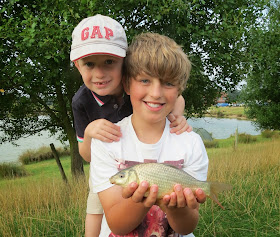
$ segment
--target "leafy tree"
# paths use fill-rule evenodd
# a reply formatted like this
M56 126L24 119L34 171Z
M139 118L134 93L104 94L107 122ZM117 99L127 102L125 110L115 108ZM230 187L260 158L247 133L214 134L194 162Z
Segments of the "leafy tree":
M243 92L243 96L246 102L247 109L246 112L249 118L256 119L256 126L262 129L280 129L280 52L280 32L279 28L280 22L280 5L279 1L276 1L271 4L269 11L264 13L268 15L265 21L261 21L260 24L252 29L250 39L251 43L250 52L251 52L250 71L248 75L246 88Z
M205 109L212 104L221 88L232 88L240 81L246 72L242 62L247 60L246 54L248 29L254 24L265 3L261 0L256 1L250 0L207 1L201 0L186 1L178 0L136 0L132 1L122 0L86 0L76 1L56 0L52 1L42 0L38 1L30 0L0 0L0 25L1 57L0 64L1 70L0 81L0 88L6 90L1 95L0 130L4 131L6 136L1 138L1 142L14 140L22 136L31 135L46 129L52 133L61 132L61 139L69 140L72 160L72 172L75 176L83 174L82 160L78 153L78 149L73 126L73 118L71 108L71 99L81 84L82 80L70 61L69 56L71 41L71 33L76 25L84 18L98 13L108 15L122 23L126 30L129 42L135 34L146 31L152 31L167 35L174 39L177 43L181 44L193 63L193 68L188 87L183 94L186 100L186 105L188 116L195 114L202 115Z
M237 89L238 90L234 90L227 93L227 97L226 102L229 103L234 103L241 102L240 97L240 95L241 91Z

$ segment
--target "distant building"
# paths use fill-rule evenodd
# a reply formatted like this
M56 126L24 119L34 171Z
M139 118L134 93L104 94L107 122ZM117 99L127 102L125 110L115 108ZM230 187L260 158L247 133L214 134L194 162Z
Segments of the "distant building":
M230 105L226 102L227 98L227 93L223 92L221 92L220 95L220 97L218 97L216 102L216 106L221 107L225 107Z
M220 95L221 96L217 98L217 102L218 104L222 103L226 103L227 97L227 93L223 92L221 92Z

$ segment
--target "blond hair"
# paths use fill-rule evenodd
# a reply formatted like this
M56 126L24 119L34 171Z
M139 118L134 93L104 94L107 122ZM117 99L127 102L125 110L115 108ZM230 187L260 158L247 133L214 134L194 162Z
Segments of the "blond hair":
M186 55L181 48L175 41L170 38L166 36L155 33L142 33L134 38L131 44L128 48L127 53L125 60L124 67L124 85L129 88L130 81L132 78L136 78L139 74L144 73L150 76L158 78L164 82L168 82L177 86L179 94L181 94L185 88L188 79L190 75L191 67L191 63Z

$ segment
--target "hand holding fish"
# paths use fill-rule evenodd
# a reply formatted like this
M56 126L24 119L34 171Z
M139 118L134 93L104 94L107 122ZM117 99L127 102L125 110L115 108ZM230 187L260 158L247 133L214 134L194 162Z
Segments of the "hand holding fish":
M190 188L194 192L197 199L199 203L203 203L205 200L205 195L215 201L219 206L223 208L217 198L217 194L222 191L231 190L231 185L215 182L211 182L201 181L197 180L185 172L169 165L157 163L147 163L145 164L139 164L129 168L123 170L118 173L110 178L110 182L121 186L125 188L122 194L126 199L131 196L137 187L136 183L139 183L145 180L150 182L152 184L157 184L158 188L158 199L162 199L166 195L170 195L173 191L174 185L181 183L183 188ZM135 186L126 187L133 182ZM145 192L145 196L148 196L149 192ZM203 189L204 194L200 193Z
M138 203L142 202L145 207L149 208L153 206L156 202L157 201L158 187L157 185L153 185L149 186L149 183L146 181L142 181L139 186L138 184L134 182L129 185L128 186L128 187L124 189L123 196L125 198L129 198L130 196L133 202ZM146 193L149 191L149 195L147 197Z

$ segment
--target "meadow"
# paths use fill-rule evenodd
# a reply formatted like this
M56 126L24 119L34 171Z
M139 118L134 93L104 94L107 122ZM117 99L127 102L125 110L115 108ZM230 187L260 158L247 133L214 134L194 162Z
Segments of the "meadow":
M213 106L208 109L206 114L204 115L210 117L227 118L243 119L247 119L245 112L245 108L243 106L237 107L228 107L230 106L224 107L219 107Z
M260 141L248 144L239 144L236 149L231 145L218 148L207 148L209 159L209 171L208 180L229 183L233 186L232 190L219 195L219 200L225 208L225 211L209 199L200 207L200 221L194 233L197 237L204 236L253 236L257 237L270 236L280 236L280 212L279 208L280 178L279 170L280 158L280 138L273 139L261 139ZM54 160L46 160L39 163L24 165L29 175L21 178L5 179L0 179L0 236L6 237L15 236L25 237L30 236L84 236L84 224L87 194L88 165L85 165L86 178L73 183L70 172L70 158L66 156L61 161L69 181L68 185L63 182L56 164Z

